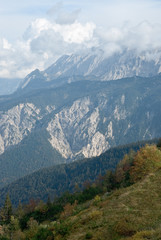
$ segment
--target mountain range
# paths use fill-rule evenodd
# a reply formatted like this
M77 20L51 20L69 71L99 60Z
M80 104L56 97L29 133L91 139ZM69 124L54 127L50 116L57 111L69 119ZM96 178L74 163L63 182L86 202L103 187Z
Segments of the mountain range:
M17 91L10 95L0 97L0 163L1 167L0 172L0 188L17 179L40 169L63 163L68 163L80 159L94 157L99 155L112 147L142 140L146 140L160 137L161 133L161 127L160 122L161 114L160 110L161 106L161 84L160 65L160 59L150 60L145 53L137 57L131 52L127 52L107 58L101 51L79 56L80 55L62 56L57 62L44 71L35 70L26 77L21 83Z

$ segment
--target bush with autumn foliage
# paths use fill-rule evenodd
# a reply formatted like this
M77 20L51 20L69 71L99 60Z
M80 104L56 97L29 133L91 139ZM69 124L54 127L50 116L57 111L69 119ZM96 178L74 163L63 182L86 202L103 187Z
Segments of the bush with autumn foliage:
M115 172L114 173L115 187L124 187L129 186L134 183L142 179L147 175L150 173L154 172L159 168L161 167L161 153L160 148L155 145L147 145L136 152L132 151L130 151L130 153L125 155L122 161L118 164Z
M146 145L146 146L142 148L138 151L134 157L133 163L131 168L130 171L130 175L131 181L135 182L142 179L143 178L150 173L154 172L159 168L161 167L161 151L154 145Z

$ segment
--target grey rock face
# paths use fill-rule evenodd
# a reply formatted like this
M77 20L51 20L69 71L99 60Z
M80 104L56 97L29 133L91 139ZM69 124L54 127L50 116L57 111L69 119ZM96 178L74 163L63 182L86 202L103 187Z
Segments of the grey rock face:
M91 52L86 55L82 56L78 55L69 55L71 56L66 55L62 57L45 71L46 76L51 80L60 77L76 75L87 76L95 76L99 80L105 81L119 79L127 77L138 76L147 76L145 77L157 75L161 70L161 57L160 59L159 54L152 58L148 56L156 55L151 53L145 52L138 54L133 51L125 51L121 53L116 54L110 57L106 57L103 51L98 51L94 53Z
M12 108L5 112L0 112L0 154L1 154L9 147L17 144L23 140L24 136L25 136L31 132L34 127L37 120L41 118L40 115L40 109L36 108L33 103L25 103L27 104L22 103Z
M51 138L49 140L53 147L57 149L61 153L64 158L71 158L75 157L81 153L84 157L90 157L100 155L101 153L109 148L108 137L105 136L113 137L111 133L111 127L106 134L106 136L99 132L98 125L100 120L99 111L98 107L93 109L93 104L91 103L89 98L85 98L75 101L70 108L64 108L62 111L55 115L55 118L50 121L48 125L47 129L50 134Z
M95 107L89 96L75 101L73 103L70 107L64 107L62 110L55 114L53 118L49 117L48 124L46 129L50 135L49 141L53 148L57 150L65 159L72 159L78 156L87 157L97 156L108 149L109 149L114 139L113 130L113 124L112 120L116 120L118 121L126 118L125 110L117 106L113 110L112 117L107 116L102 119L101 112L108 107L108 102L105 96L101 99L101 95L98 103ZM0 113L1 120L0 123L0 154L4 153L10 146L16 145L22 141L24 137L31 133L34 130L37 120L43 120L43 118L55 110L55 106L51 106L47 105L45 108L46 111L44 116L41 113L41 109L37 108L33 103L22 103L6 111ZM104 132L101 131L99 125L101 121L103 121L105 126ZM125 99L124 95L121 97L120 102L122 101L122 106Z

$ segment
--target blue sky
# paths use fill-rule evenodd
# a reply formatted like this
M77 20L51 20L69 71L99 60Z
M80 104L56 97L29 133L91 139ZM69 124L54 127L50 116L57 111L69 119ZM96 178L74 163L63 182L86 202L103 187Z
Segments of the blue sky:
M121 51L124 47L135 48L140 51L145 50L148 48L154 49L160 47L161 37L161 0L81 0L67 0L63 1L43 0L0 0L0 77L23 77L35 68L42 70L47 67L63 54L72 54L73 49L77 52L83 51L92 47L103 47L109 56L117 51Z

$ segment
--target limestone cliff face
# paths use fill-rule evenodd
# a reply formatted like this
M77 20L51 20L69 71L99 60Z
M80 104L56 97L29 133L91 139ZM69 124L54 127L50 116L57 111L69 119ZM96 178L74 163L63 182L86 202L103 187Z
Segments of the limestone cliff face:
M83 98L75 101L71 107L65 108L60 112L56 114L54 118L48 123L47 131L49 132L50 136L49 140L52 146L60 152L64 158L73 158L79 155L86 157L91 157L100 155L103 152L110 148L110 144L111 140L114 140L112 125L112 121L104 123L106 127L105 132L101 132L99 126L101 119L102 121L102 116L100 116L101 105L104 105L105 108L107 103L106 99L94 107L93 102L91 102L90 98Z
M103 51L96 50L95 52L90 52L82 56L77 54L63 56L59 59L51 66L47 70L43 71L46 77L51 80L54 78L68 76L76 75L89 76L96 76L99 80L103 80L103 81L119 79L127 77L138 76L144 76L148 77L149 76L156 75L161 72L161 63L160 50L156 53L146 51L148 52L137 53L136 51L132 51L126 50L121 53L118 53L107 57Z
M102 106L106 106L107 102L106 99L99 102L97 106L95 106L88 96L77 100L69 107L64 107L60 112L56 113L53 117L48 120L47 128L46 128L50 135L49 141L53 148L57 150L64 158L68 159L72 159L78 156L89 157L97 156L106 150L110 148L109 140L114 139L112 125L112 120L108 123L105 131L104 133L100 131L99 126L101 119L100 113ZM46 111L44 115L41 114L41 109L36 107L33 103L21 103L6 111L0 112L0 154L4 153L10 146L14 146L21 142L24 137L31 133L34 129L38 120L43 120L44 116L49 114L55 110L55 106L46 106L45 109ZM120 117L119 112L115 110L114 117Z
M24 137L25 136L31 132L34 127L37 120L41 118L40 113L40 109L36 108L33 103L22 103L12 108L7 111L0 112L0 154L1 154L9 147L18 144Z
M121 137L125 138L129 135L135 124L132 122L133 114L133 108L135 109L137 105L137 99L133 106L130 106L127 101L125 94L118 96L111 101L110 97L102 93L98 93L95 98L85 97L77 99L69 106L65 106L60 111L53 105L48 105L43 107L44 109L36 107L33 103L21 103L10 109L0 113L1 120L0 123L0 154L4 153L10 146L13 146L21 142L24 138L34 130L38 121L42 121L43 125L46 121L46 129L50 137L47 139L53 148L55 149L68 161L82 157L86 157L87 158L100 155L118 142ZM142 133L144 138L151 134L149 129L145 128ZM148 120L150 117L149 113L147 113Z

